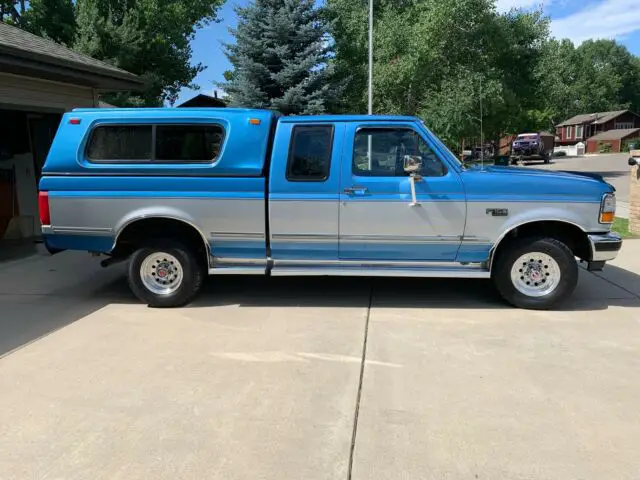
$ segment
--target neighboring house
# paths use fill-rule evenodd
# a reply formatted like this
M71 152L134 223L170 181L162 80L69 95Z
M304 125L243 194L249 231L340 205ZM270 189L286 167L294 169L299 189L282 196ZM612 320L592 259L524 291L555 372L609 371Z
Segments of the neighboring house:
M177 106L181 108L184 107L226 107L226 103L222 99L218 98L217 91L214 91L214 96L203 94L199 94Z
M143 80L137 76L108 64L78 53L51 41L0 22L0 238L39 235L40 227L37 204L37 185L43 164L63 113L77 107L100 107L99 98L100 92L140 90L145 86Z
M556 128L557 145L574 145L580 142L585 142L590 138L601 133L613 130L623 130L627 129L640 128L640 116L628 110L621 110L619 111L605 112L577 115L557 125Z
M640 138L640 128L631 128L627 129L617 129L599 133L589 138L586 143L586 153L597 153L603 151L603 150L617 153L622 151L622 145L625 140Z

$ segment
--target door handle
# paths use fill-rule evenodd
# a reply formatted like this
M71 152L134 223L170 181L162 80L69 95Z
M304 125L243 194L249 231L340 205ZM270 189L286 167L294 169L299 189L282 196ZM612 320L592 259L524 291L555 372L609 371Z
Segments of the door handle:
M345 187L344 189L344 193L351 195L364 195L368 193L369 191L367 187L361 186L355 186L351 187Z

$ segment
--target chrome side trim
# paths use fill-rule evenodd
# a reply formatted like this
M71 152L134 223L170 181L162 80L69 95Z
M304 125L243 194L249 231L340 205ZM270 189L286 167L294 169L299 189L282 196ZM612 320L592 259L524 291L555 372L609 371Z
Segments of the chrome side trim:
M213 268L216 268L218 266L223 267L238 266L266 266L268 261L267 257L263 258L244 258L222 257L213 257Z
M475 236L463 236L461 240L463 244L491 244L491 240L488 238L479 237Z
M261 267L255 266L229 266L227 267L219 267L209 268L208 272L210 276L211 275L266 275L266 266Z
M445 236L404 236L382 235L346 235L324 234L289 234L275 233L271 235L272 240L295 241L305 242L310 241L333 241L338 240L346 242L373 242L396 243L455 243L462 242L466 244L491 244L490 239L480 237L470 236L461 237L457 235Z
M368 267L331 266L323 267L319 267L286 267L274 268L271 272L271 276L369 276L392 277L411 277L434 278L470 278L485 279L490 278L490 271L478 267L472 268L451 267L445 268L385 267L366 268Z
M460 236L404 236L382 235L340 235L340 241L349 242L370 242L393 243L459 243L461 238Z
M244 240L249 239L264 240L266 236L262 233L256 233L250 232L246 233L234 232L211 232L211 237L215 240Z
M296 260L282 259L284 260L273 259L274 267L353 267L372 268L376 267L385 268L408 267L440 269L452 268L456 268L464 270L470 270L480 268L480 263L465 265L453 262L406 261L374 260L308 260L304 259L300 260Z
M287 234L275 233L271 235L272 240L293 241L307 242L320 241L338 241L338 235L334 234Z
M106 227L84 227L62 226L49 226L47 233L58 234L85 235L103 235L112 233L113 229ZM43 232L44 234L44 227Z
M588 236L591 247L591 261L597 262L598 261L607 261L615 259L619 252L622 242L622 237L618 234L614 232L610 232L606 234L589 234ZM612 248L598 251L598 246L604 246L602 245ZM612 249L617 246L619 248Z

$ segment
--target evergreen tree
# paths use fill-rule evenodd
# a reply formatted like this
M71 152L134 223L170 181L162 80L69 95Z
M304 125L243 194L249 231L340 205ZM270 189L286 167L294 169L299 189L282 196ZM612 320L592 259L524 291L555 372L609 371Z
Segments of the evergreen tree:
M48 38L65 45L71 47L74 41L76 31L75 8L72 0L31 0L29 3L29 9L21 16L21 23L25 29L35 34Z
M294 114L318 114L327 111L340 89L332 81L332 70L329 64L332 52L327 33L328 27L322 18L320 9L315 8L313 0L255 0L254 4L244 8L235 8L239 18L238 28L230 30L237 42L225 45L227 57L234 67L233 71L225 73L226 82L219 84L229 96L232 105L256 108L274 109L286 115Z
M201 64L191 65L192 48L190 44L196 29L216 20L217 10L224 0L77 0L77 35L74 49L98 59L108 62L128 71L142 76L146 82L146 88L139 97L126 92L104 96L107 102L120 106L159 106L166 101L174 103L182 87L194 87L191 82L197 74L206 68Z

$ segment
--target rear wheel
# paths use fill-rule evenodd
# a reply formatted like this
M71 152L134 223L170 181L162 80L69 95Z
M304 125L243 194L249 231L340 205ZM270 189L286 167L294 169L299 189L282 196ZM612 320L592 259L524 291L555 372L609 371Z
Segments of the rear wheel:
M526 238L505 246L506 250L497 257L493 272L493 278L497 288L503 297L510 303L520 308L535 309L550 309L568 298L576 287L578 276L578 267L572 251L563 243L553 238Z
M130 288L139 299L151 307L178 307L187 304L194 298L201 288L205 273L195 254L178 242L171 240L162 240L136 250L131 257L128 269L128 279Z

